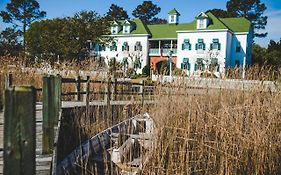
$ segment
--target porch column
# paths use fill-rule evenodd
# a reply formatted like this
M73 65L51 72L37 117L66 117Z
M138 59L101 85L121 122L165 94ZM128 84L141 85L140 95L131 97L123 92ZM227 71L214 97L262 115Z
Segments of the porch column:
M160 56L161 52L161 40L159 40L159 48L158 52L160 53L158 53Z

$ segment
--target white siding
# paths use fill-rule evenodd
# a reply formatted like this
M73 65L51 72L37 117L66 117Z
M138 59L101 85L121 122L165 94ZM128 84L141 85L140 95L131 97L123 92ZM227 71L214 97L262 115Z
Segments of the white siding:
M196 62L197 58L206 58L206 59L211 57L210 54L214 54L213 55L212 57L217 58L221 68L225 68L225 60L227 52L226 53L227 47L227 31L213 32L214 31L206 32L191 32L181 33L183 32L178 33L178 39L177 60L177 67L181 69L181 64L183 60L183 58L189 58L189 62L191 63L191 70L190 72L192 73L194 69L194 65ZM203 39L206 46L206 50L201 53L198 52L198 50L195 50L195 45L198 41L198 39ZM221 44L221 50L210 50L210 45L213 41L213 39L219 39L219 43ZM191 45L191 50L182 50L182 44L184 40L185 39L189 39L192 46Z
M117 51L110 51L110 48L108 47L107 46L106 51L102 51L101 54L101 56L106 58L106 62L108 65L108 60L112 58L117 56L117 61L121 62L123 59L123 58L127 57L129 62L129 67L132 67L133 63L132 59L130 59L130 56L135 57L138 53L141 57L141 63L142 61L141 69L137 70L137 73L142 73L142 68L148 64L149 63L148 56L148 36L137 36L131 35L129 36L123 36L117 37L114 39L117 45ZM136 52L138 51L134 51L134 47L136 43L136 42L140 42L142 46L142 51ZM122 46L124 42L127 42L129 46L129 51L122 51Z
M247 45L247 34L242 34L236 33L238 34L233 34L232 45L232 49L230 50L232 50L230 66L233 67L235 66L235 62L238 61L239 61L240 65L244 65L243 64L244 57L246 57L247 47L248 43ZM236 48L239 42L240 42L241 49L240 52L236 52Z

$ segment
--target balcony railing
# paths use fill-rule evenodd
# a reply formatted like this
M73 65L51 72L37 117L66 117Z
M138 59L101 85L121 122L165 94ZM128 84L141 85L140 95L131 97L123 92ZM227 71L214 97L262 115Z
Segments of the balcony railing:
M160 49L156 48L152 48L150 49L149 50L149 55L160 55L161 54ZM169 54L169 52L171 49L163 49L163 55L165 55L165 56ZM177 54L177 49L173 49L172 48L173 54Z

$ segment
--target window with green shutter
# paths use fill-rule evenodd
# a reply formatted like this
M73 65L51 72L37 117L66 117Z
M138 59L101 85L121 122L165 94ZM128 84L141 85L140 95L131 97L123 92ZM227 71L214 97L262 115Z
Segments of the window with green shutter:
M122 46L122 51L129 51L129 46L127 42L124 42Z
M183 62L181 64L181 69L185 69L190 70L190 67L189 58L183 58Z
M210 49L213 50L214 49L221 50L221 44L219 43L219 39L215 38L214 40L213 38L213 41L210 46Z
M196 62L195 66L196 64L196 69L194 70L205 70L205 65L202 58L197 58Z
M184 41L182 45L182 50L191 50L191 44L189 40L190 39L184 39Z
M111 46L110 47L110 51L117 51L117 46L116 42L113 42Z
M206 46L203 39L198 39L198 43L196 43L195 48L195 50L206 50Z
M142 51L142 47L141 42L137 41L139 42L136 42L134 49L136 51Z

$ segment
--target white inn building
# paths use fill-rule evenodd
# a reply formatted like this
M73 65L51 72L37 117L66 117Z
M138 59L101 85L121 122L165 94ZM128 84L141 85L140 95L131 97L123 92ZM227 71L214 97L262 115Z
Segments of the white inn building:
M114 21L111 27L111 36L115 39L109 46L102 46L96 45L94 51L98 55L104 57L108 60L115 57L120 62L127 66L135 69L137 73L141 73L142 68L147 65L156 72L158 65L164 61L167 61L169 52L173 50L172 59L174 64L185 73L190 76L195 76L206 70L219 73L224 73L225 68L237 66L244 66L251 63L251 56L252 58L251 48L253 40L253 31L250 21L244 18L218 18L211 13L201 13L195 17L195 20L189 23L179 23L180 14L175 8L168 13L168 24L164 24L148 25L144 23L139 19L132 20Z

